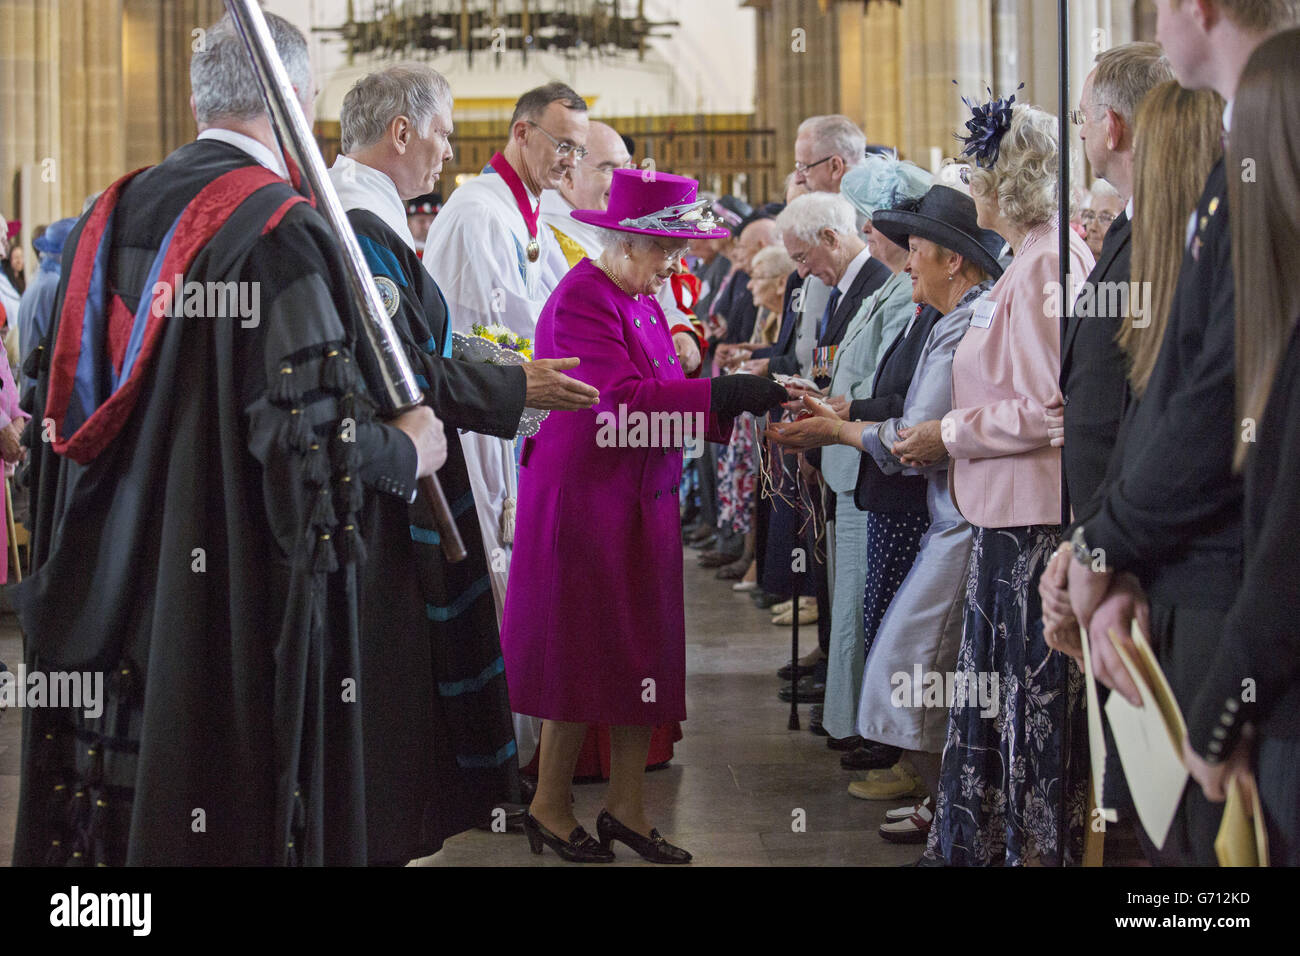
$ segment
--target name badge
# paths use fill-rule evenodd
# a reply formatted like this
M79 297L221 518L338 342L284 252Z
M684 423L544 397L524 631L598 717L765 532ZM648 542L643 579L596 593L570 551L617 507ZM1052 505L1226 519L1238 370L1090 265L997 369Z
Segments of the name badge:
M972 312L971 326L981 328L990 328L997 305L995 301L983 297L974 304Z

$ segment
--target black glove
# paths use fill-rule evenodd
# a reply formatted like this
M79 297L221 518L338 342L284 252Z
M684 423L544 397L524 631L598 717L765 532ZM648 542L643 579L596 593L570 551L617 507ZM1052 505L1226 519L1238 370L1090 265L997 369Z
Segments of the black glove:
M711 412L724 417L734 417L743 412L762 414L790 400L787 390L768 378L742 373L715 377L711 383Z

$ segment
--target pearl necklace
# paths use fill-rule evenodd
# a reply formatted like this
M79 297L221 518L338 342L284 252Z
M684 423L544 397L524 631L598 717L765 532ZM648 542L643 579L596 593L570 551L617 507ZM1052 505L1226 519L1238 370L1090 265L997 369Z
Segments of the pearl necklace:
M600 270L623 292L635 301L639 296L635 295L615 276L611 270L607 268L598 260L594 262Z

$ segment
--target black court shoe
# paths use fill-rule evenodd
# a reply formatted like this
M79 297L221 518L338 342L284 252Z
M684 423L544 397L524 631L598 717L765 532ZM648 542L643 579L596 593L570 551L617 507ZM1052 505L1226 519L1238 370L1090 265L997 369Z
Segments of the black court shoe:
M658 833L657 829L651 829L649 838L644 837L622 824L607 811L603 809L597 819L597 828L601 846L608 849L615 839L620 840L646 860L655 863L680 864L692 862L692 855L683 849L669 843Z
M530 813L524 812L524 828L532 853L536 855L542 854L544 844L550 846L561 857L569 862L590 863L608 863L614 861L615 856L608 846L597 843L580 825L571 832L568 841L562 839L541 824Z

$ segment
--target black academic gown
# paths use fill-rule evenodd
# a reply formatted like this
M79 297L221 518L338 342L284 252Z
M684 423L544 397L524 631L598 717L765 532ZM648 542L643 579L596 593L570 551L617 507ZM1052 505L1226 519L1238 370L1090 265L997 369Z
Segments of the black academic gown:
M261 311L256 325L206 316L168 318L137 403L117 436L85 466L57 455L42 441L33 442L33 573L10 593L28 640L25 662L30 669L107 671L104 710L96 719L68 709L25 709L22 786L14 860L15 864L200 865L362 864L367 861L363 746L354 530L379 498L363 489L383 484L402 499L413 488L416 466L415 446L395 429L377 423L353 361L356 324L336 244L322 217L305 202L291 206L273 229L262 230L294 191L279 181L253 194L202 248L186 274L187 280L255 283ZM253 161L233 145L202 140L183 147L125 187L109 236L108 287L131 309L147 293L146 270L175 216L209 181ZM85 216L67 242L48 355L82 231ZM35 394L34 421L41 421L51 375L46 357Z
M362 669L367 696L365 719L368 842L373 863L395 863L437 852L446 837L489 821L494 803L517 798L518 768L488 564L457 428L511 439L524 409L525 375L521 367L499 367L442 357L443 344L450 331L445 301L416 254L376 214L356 208L348 214L368 263L381 286L395 327L429 403L445 425L449 458L438 474L469 556L455 565L445 562L427 503L420 499L410 505L389 497L370 513L364 532L368 555L361 579Z

